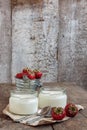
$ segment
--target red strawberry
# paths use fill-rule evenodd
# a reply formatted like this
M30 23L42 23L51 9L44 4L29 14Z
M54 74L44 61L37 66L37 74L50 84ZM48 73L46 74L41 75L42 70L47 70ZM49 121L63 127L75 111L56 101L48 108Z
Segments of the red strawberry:
M35 78L35 74L36 73L32 72L28 74L27 77L32 80L36 79Z
M28 68L24 68L22 71L22 72L24 75L28 75Z
M61 107L53 107L51 113L51 114L53 118L53 119L58 120L62 120L66 115L66 114L65 110Z
M22 79L23 77L23 73L17 73L15 77L19 79Z
M42 76L42 72L38 70L34 70L35 76L36 79L40 79Z
M67 104L65 108L66 114L68 117L73 117L78 113L78 109L75 104L71 103Z

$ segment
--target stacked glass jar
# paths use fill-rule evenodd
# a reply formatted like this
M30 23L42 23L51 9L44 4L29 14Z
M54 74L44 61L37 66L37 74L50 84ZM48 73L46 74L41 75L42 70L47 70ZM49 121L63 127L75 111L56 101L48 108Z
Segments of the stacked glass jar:
M41 71L36 69L34 70L32 70L28 68L24 68L21 72L16 74L15 78L16 88L19 89L32 89L37 90L38 87L39 89L42 85L41 81L42 73Z
M26 68L22 70L22 72L16 74L15 79L16 88L15 89L11 91L9 101L9 109L12 113L25 115L29 114L33 114L37 112L38 108L38 91L35 91L42 86L40 79L41 79L42 73L41 76L39 72L39 77L34 77L38 75L34 75L36 74L36 70L35 72L27 68Z
M13 113L23 115L33 114L37 112L38 108L38 99L37 94L38 96L36 89L36 87L35 80L30 80L25 74L22 79L16 78L15 77L16 89L12 90L10 94L9 103L9 110Z
M21 79L15 78L16 88L17 89L32 89L36 90L37 85L36 87L36 81L35 80L31 80L28 78L26 77L28 76L24 76L23 79Z

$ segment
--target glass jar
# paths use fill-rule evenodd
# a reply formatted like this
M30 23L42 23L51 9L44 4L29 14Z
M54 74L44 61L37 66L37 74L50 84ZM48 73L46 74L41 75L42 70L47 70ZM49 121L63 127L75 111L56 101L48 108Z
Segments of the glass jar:
M44 86L46 87L42 87L40 90L39 97L39 108L42 108L46 106L57 107L63 107L64 108L66 106L67 102L67 98L66 89L61 87L52 87Z
M39 90L43 85L41 81L41 79L35 79L35 88L34 86L35 90Z
M33 90L29 90L25 91L25 89L23 90L12 90L10 94L9 103L9 110L13 113L21 115L27 115L36 113L38 110L38 101L37 92Z
M35 91L35 80L29 80L31 79L24 77L26 78L21 79L15 78L16 88L19 89L34 89Z
M41 86L42 88L42 83L40 79L37 79L31 80L25 76L24 75L23 79L21 79L15 78L16 88L20 90L21 89L28 89L39 90L40 88Z

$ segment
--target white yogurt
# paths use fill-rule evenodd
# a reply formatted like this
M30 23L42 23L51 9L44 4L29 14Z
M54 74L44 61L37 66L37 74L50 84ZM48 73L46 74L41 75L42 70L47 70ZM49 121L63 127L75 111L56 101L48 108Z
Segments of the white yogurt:
M25 115L29 114L33 114L37 112L38 110L38 98L35 96L31 94L27 95L29 94L25 95L27 94L21 94L23 95L19 94L20 95L16 94L15 96L11 96L9 99L9 109L12 113L19 114L25 114Z
M61 90L57 90L59 91L55 90L57 91L51 90L52 91L46 90L45 91L41 91L39 95L39 107L42 108L46 106L57 107L63 107L64 108L66 106L67 102L67 96L65 92Z

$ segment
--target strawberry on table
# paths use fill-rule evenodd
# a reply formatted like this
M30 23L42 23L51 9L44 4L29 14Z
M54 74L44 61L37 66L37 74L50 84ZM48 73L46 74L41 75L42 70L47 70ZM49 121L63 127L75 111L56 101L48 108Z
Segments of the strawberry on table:
M68 117L73 117L78 113L78 109L75 104L71 103L67 104L65 108L66 114Z
M15 77L19 79L22 79L23 77L23 73L17 73Z
M62 120L66 115L66 114L65 110L61 107L53 107L51 111L52 118L55 120Z

